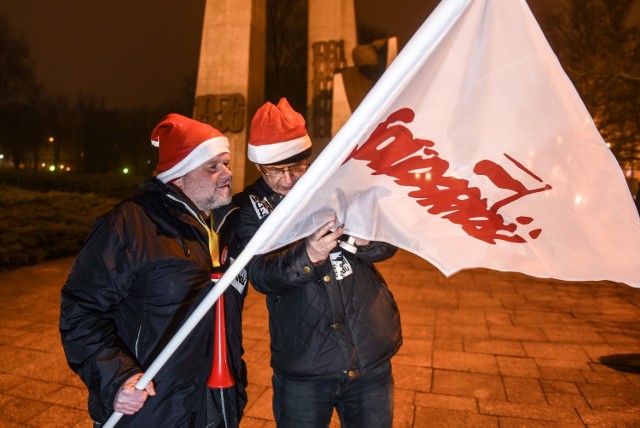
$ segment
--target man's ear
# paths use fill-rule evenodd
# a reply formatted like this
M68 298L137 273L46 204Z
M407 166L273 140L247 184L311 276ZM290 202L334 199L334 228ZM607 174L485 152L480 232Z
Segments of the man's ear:
M260 172L262 172L258 164L254 163L254 165L257 171L258 170Z

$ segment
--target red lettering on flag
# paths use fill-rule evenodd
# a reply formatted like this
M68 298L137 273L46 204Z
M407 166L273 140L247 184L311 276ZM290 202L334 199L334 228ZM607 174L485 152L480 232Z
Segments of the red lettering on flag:
M497 212L500 208L527 195L552 189L550 185L529 189L521 182L509 174L501 165L489 160L480 160L472 170L475 174L484 176L498 188L513 191L512 195L488 206L487 199L482 197L481 189L471 186L468 180L445 175L449 168L449 163L440 157L433 141L416 138L403 124L411 123L416 115L410 108L403 108L393 113L383 122L378 125L366 142L353 150L345 162L354 159L366 161L368 166L374 171L372 175L386 175L393 178L398 185L419 188L409 192L409 196L416 199L417 204L427 208L428 213L440 216L460 226L468 235L494 245L497 240L519 243L527 242L522 236L516 233L518 225L507 221ZM506 154L506 158L536 181L542 182L542 180L513 158ZM534 220L527 216L518 216L515 221L522 225L530 225ZM530 238L535 239L541 234L541 228L529 232Z

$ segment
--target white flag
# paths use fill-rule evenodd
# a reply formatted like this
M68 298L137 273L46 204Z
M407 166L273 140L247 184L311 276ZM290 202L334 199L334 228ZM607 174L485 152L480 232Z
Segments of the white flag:
M425 258L448 276L464 268L480 267L567 280L614 280L640 288L640 221L620 167L601 137L585 107L548 44L524 0L443 0L404 49L338 134L272 214L279 213L282 224L271 223L271 237L257 250L262 253L308 235L335 213L345 232L362 238L389 242Z

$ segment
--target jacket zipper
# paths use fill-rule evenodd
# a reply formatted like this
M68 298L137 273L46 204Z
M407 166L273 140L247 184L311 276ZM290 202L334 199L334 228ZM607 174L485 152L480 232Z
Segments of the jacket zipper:
M140 337L141 337L142 323L141 323L139 327L135 343L134 352L135 350L135 355L136 359L138 359L138 355L139 353L138 348Z

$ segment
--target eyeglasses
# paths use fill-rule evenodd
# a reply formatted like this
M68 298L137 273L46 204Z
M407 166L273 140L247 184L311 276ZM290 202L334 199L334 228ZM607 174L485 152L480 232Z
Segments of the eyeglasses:
M295 176L299 176L303 174L307 169L309 164L308 159L304 159L304 160L292 165L279 168L275 167L264 167L260 164L259 167L263 174L270 177L277 178L281 178L288 171L290 175Z

